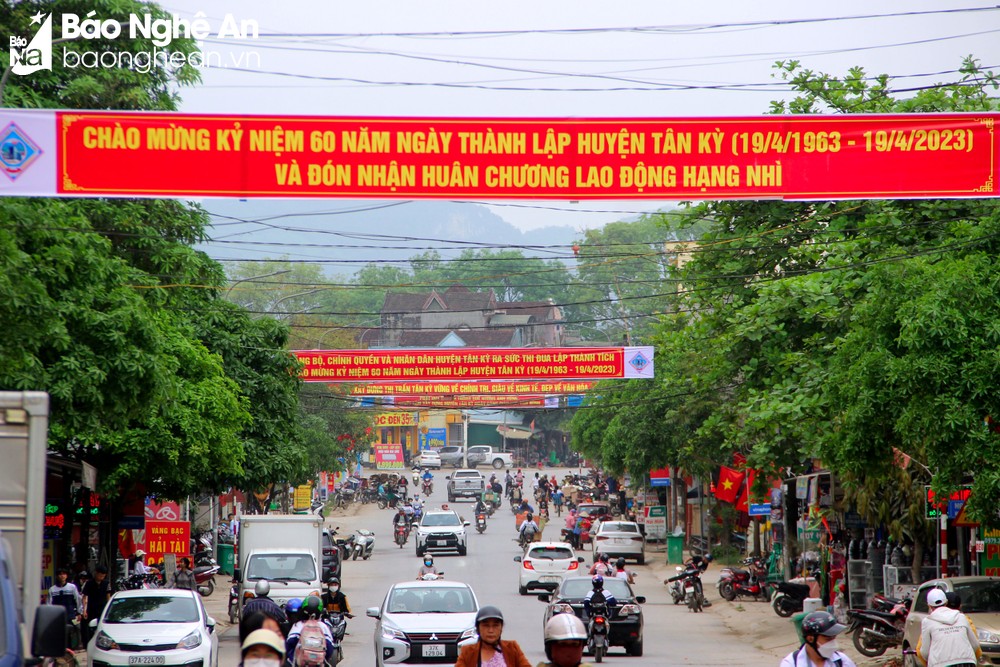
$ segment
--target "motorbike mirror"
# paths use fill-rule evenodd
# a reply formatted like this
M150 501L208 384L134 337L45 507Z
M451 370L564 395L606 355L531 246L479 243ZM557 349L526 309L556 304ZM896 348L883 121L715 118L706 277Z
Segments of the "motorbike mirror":
M372 607L366 609L366 616L374 618L380 618L380 612L378 607Z
M237 567L238 568L234 568L234 572L233 577L234 581L240 582L242 581L241 576L241 569Z
M538 600L546 603L550 602L551 597L550 595L546 593L547 594L539 594L537 597Z
M636 595L635 600L638 604L643 604L647 601L645 596L637 596Z
M452 479L451 478L451 475L447 475L445 479L448 480Z
M514 562L520 562L522 561L522 557L520 556L516 556L513 558Z
M577 562L581 563L585 562L585 559L582 557L578 557L577 560Z

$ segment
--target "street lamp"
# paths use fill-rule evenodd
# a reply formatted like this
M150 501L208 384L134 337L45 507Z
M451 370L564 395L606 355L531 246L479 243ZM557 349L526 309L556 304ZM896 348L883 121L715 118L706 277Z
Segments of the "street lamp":
M228 297L234 287L240 283L284 274L291 272L291 270L287 269L256 276L251 276L237 280L227 289L226 296Z

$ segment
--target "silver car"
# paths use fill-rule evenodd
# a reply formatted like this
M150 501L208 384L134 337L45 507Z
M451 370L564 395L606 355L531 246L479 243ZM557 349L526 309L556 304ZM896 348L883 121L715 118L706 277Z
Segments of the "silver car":
M366 609L367 615L376 619L374 642L377 667L387 664L406 663L430 663L455 664L461 647L476 642L475 617L479 607L476 596L469 586L460 582L437 580L433 581L413 581L397 583L390 588L381 606Z

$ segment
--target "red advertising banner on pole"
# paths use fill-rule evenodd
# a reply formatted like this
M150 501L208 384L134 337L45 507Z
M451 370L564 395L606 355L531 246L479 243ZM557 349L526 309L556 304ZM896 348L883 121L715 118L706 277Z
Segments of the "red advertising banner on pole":
M405 466L405 461L402 444L373 444L372 446L375 457L376 467L379 470L402 470Z
M741 198L825 199L964 197L998 196L996 122L1000 114L819 115L685 118L427 118L268 116L125 112L94 112L0 109L0 143L17 147L12 159L0 163L9 178L0 179L0 196L381 198L386 199L628 199L693 200Z
M171 521L147 520L145 524L145 550L147 554L146 563L158 563L163 560L164 554L170 553L175 554L179 557L190 553L190 523L186 521Z
M499 395L554 394L564 394L585 393L595 386L595 381L578 381L534 382L515 382L505 381L495 382L483 381L461 382L376 382L354 385L350 390L351 396L398 396L403 397L426 396L479 395L489 395L495 397Z
M404 379L453 381L474 379L516 380L647 378L654 377L653 347L612 347L608 348L486 348L367 350L302 350L293 352L304 366L300 376L306 382L348 383L369 380Z

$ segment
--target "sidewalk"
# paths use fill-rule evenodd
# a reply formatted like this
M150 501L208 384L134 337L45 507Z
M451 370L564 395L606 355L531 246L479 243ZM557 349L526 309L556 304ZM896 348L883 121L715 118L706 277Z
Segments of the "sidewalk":
M756 649L774 656L776 666L784 656L799 647L798 638L790 618L779 618L768 602L757 601L752 598L739 598L731 603L719 597L717 585L720 570L725 566L714 562L702 577L706 598L712 603L711 607L705 608L704 613L718 616L730 633L744 640ZM894 662L901 665L901 657L898 650L890 651L878 658L868 658L859 654L854 648L851 636L845 632L839 639L840 650L847 654L857 665L870 667L881 666ZM676 574L676 564L667 564L665 548L648 547L646 564L656 581L660 582Z

